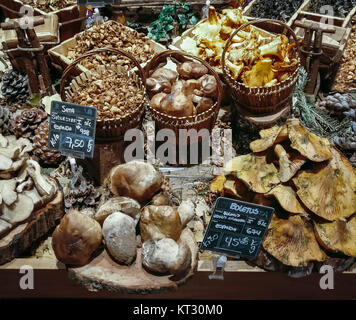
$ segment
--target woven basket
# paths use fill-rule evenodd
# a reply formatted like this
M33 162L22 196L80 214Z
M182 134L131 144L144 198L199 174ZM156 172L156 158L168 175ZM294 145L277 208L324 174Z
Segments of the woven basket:
M63 73L60 90L62 101L71 101L74 92L79 89L78 84L86 80L91 80L91 74L95 71L104 73L108 69L116 71L124 76L134 80L139 88L144 91L144 98L141 104L140 104L129 113L123 117L108 119L98 119L96 126L96 140L109 143L111 141L115 141L122 138L128 129L136 128L140 126L142 122L142 117L147 103L146 92L142 79L143 79L143 71L140 65L137 61L131 54L115 48L100 48L89 52L80 57L68 66ZM121 66L111 65L102 65L93 70L81 73L77 75L78 70L75 66L82 60L98 53L106 51L111 51L125 56L134 62L135 69L129 70ZM138 74L134 72L138 70Z
M292 98L292 94L295 88L298 76L300 65L300 48L297 37L292 29L281 21L268 19L257 20L251 21L241 26L232 33L225 45L221 59L221 62L224 78L230 87L236 98L238 104L249 113L253 115L268 115L277 113L291 103ZM233 37L244 28L250 25L260 23L265 23L278 24L284 26L290 33L295 40L298 54L298 66L291 76L285 80L277 84L270 87L249 87L233 79L225 65L225 60L226 54L231 44Z
M179 129L195 129L198 131L201 129L208 129L210 132L214 127L221 103L223 89L218 75L208 63L199 58L180 51L168 50L158 54L150 60L144 69L144 79L146 80L161 63L163 63L170 57L180 62L191 61L198 61L207 67L209 71L209 74L214 76L217 82L218 92L217 100L213 106L208 110L195 116L183 117L176 117L165 114L152 108L148 104L148 107L154 119L158 130L166 128L171 129L174 131L177 137L179 136Z

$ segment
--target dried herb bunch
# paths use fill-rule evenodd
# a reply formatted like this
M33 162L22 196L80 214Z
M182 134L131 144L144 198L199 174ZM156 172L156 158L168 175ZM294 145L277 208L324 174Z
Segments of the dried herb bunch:
M312 0L310 6L309 10L313 12L325 14L334 16L339 17L346 17L347 15L353 8L356 4L356 0ZM326 11L322 10L323 5L324 6L328 6L332 7L333 15L330 11L331 8L324 7Z
M25 0L24 3L48 13L57 10L63 9L70 6L77 4L77 1L73 0Z
M71 99L71 102L83 105L92 106L96 107L98 110L98 119L104 119L121 118L130 113L142 103L144 99L144 89L139 88L134 80L122 74L118 74L116 70L106 69L102 72L96 71L91 72L91 80L82 81L79 85L78 89L75 91Z
M144 35L128 28L114 21L108 21L108 22L95 26L84 32L76 35L76 47L69 48L67 56L69 59L74 60L89 51L97 48L110 47L121 49L133 55L139 63L144 63L153 57L154 53L148 41L149 39ZM80 63L89 70L103 64L109 63L113 63L117 65L129 66L132 67L133 65L131 61L125 57L107 52L109 53L101 53L88 58Z
M286 23L290 18L297 10L304 0L294 0L290 1L278 0L273 1L260 1L252 5L252 9L250 15L254 17L263 18L267 18L280 20Z

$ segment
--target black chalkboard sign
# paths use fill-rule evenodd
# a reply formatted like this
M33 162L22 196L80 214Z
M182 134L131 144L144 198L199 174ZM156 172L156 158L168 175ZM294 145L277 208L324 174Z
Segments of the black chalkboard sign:
M114 2L114 0L77 0L77 4L80 5L90 5L94 7L105 7L107 5L112 5Z
M221 253L228 256L237 257L244 257L250 259L254 259L257 255L261 244L263 240L274 210L273 208L222 197L217 199L207 230L200 248L203 250L207 250Z
M52 101L51 106L50 126L48 143L48 147L51 149L58 150L64 154L79 158L93 158L95 138L97 112L96 108L69 103L56 101Z

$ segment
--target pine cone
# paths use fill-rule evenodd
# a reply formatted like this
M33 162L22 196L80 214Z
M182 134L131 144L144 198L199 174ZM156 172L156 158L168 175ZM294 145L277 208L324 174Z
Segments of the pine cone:
M70 193L70 194L65 197L65 204L66 212L67 212L72 209L82 210L82 209L90 207L94 208L98 206L101 196L101 194L99 190L95 189L95 187L91 184L86 185L86 186L85 190L81 190L80 188L73 189Z
M2 80L2 85L1 89L3 95L8 102L25 102L29 96L28 79L28 75L20 73L14 70L10 70L3 75Z
M42 122L39 127L35 131L35 135L33 139L33 145L34 149L33 152L34 156L37 160L46 164L52 165L60 163L64 159L61 153L57 151L48 148L49 125L48 119L47 121Z
M9 110L8 108L0 106L0 133L4 135L7 135L12 134L12 128L11 124L12 114Z
M18 137L23 137L33 139L35 134L35 131L43 121L47 119L47 113L37 108L33 108L31 109L22 111L12 122L12 126L14 134Z

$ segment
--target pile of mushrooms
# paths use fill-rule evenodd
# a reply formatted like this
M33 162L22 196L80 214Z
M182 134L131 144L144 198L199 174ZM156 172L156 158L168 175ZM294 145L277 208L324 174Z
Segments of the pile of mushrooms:
M142 264L147 271L157 274L164 274L183 275L190 270L192 258L191 251L187 243L187 225L194 215L194 211L187 210L188 207L183 204L177 208L173 206L169 197L162 191L163 177L151 164L141 161L131 161L131 162L114 167L108 177L108 186L113 196L102 204L91 217L82 212L72 211L66 214L53 234L52 245L58 260L66 264L81 266L90 262L95 252L103 243L112 260L121 265L132 265L136 260L138 248L141 248Z
M32 213L43 207L53 199L58 189L56 182L41 173L41 166L35 161L30 159L28 152L32 151L32 146L29 140L24 138L16 139L16 136L5 136L0 135L0 204L1 208L0 215L0 237L4 236L17 225L29 219Z
M282 126L277 126L260 131L261 139L251 142L250 147L253 153L233 158L225 167L226 175L218 176L210 187L211 191L218 192L223 195L242 200L269 206L275 208L275 212L263 243L263 253L287 266L294 268L307 268L311 270L312 263L325 261L330 256L343 258L356 257L356 227L355 223L356 203L356 171L345 157L325 139L310 132L296 119L290 119Z
M182 63L176 63L169 59L165 65L158 68L152 72L150 76L146 81L146 86L150 99L150 106L154 109L160 112L171 116L180 117L184 117L195 116L208 110L214 105L217 97L217 82L214 76L209 74L208 68L198 61L186 61Z

